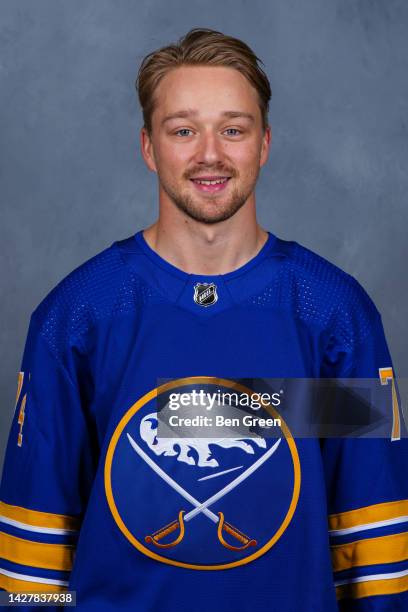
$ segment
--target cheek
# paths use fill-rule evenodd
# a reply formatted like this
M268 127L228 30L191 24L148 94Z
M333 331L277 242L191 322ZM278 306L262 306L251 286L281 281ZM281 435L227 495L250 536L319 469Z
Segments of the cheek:
M254 173L254 168L259 167L260 156L260 152L259 147L254 145L254 146L247 147L239 149L238 146L235 150L231 149L228 155L232 162L243 176L247 175L250 176Z
M156 156L159 164L166 175L171 175L173 176L185 171L185 169L191 158L191 152L187 146L179 147L173 145L163 144L158 148Z
M260 143L254 141L252 142L247 142L242 147L238 142L233 145L226 144L224 150L225 154L237 163L244 166L249 164L254 163L260 158Z

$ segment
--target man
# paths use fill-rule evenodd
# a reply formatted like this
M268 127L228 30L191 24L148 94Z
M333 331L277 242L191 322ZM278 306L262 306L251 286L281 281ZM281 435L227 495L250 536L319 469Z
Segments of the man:
M40 304L32 315L19 378L15 415L10 433L0 491L2 520L0 586L7 591L75 591L78 610L253 610L328 612L338 610L407 610L408 603L406 439L402 441L397 411L391 436L387 439L293 438L284 422L276 436L256 435L227 424L216 434L172 437L186 397L192 416L243 415L239 406L213 400L222 390L246 392L244 381L262 379L352 377L393 381L392 364L377 308L355 279L297 243L282 240L260 227L256 220L255 187L260 170L267 160L272 136L267 114L271 88L252 51L241 41L207 29L194 29L176 44L147 55L138 74L138 90L144 117L140 148L148 168L158 175L160 216L152 226L110 246L69 274ZM163 421L170 405L173 421ZM208 401L200 413L198 398ZM278 389L275 406L283 399ZM279 416L278 407L268 411Z

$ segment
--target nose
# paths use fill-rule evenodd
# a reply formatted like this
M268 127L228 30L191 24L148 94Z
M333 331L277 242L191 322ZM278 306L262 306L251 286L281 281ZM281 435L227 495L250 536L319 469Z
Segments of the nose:
M217 134L210 130L201 133L198 143L195 159L197 163L205 164L210 166L222 161L223 157L222 146L217 137Z

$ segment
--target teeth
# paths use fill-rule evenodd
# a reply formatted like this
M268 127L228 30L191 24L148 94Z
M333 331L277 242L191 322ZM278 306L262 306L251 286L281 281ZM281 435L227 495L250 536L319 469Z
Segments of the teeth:
M228 179L229 178L224 178L222 179L215 180L213 181L204 180L192 179L196 182L200 184L209 185L214 185L223 183L227 181Z

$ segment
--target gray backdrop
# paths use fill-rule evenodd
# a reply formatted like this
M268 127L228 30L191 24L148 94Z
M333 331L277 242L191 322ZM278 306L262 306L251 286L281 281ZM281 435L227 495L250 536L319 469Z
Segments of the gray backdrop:
M256 195L261 224L283 238L294 239L340 266L360 281L380 309L398 375L407 376L406 320L408 299L407 260L407 211L408 169L407 104L408 82L407 40L408 4L403 0L231 0L199 2L195 0L0 0L0 63L1 323L1 360L0 463L14 407L16 384L30 313L56 283L78 265L112 243L153 222L157 213L157 190L155 176L147 170L139 152L138 135L142 122L133 85L141 59L150 51L176 39L192 27L210 27L244 39L264 61L273 91L270 114L273 136L271 156L261 175Z

